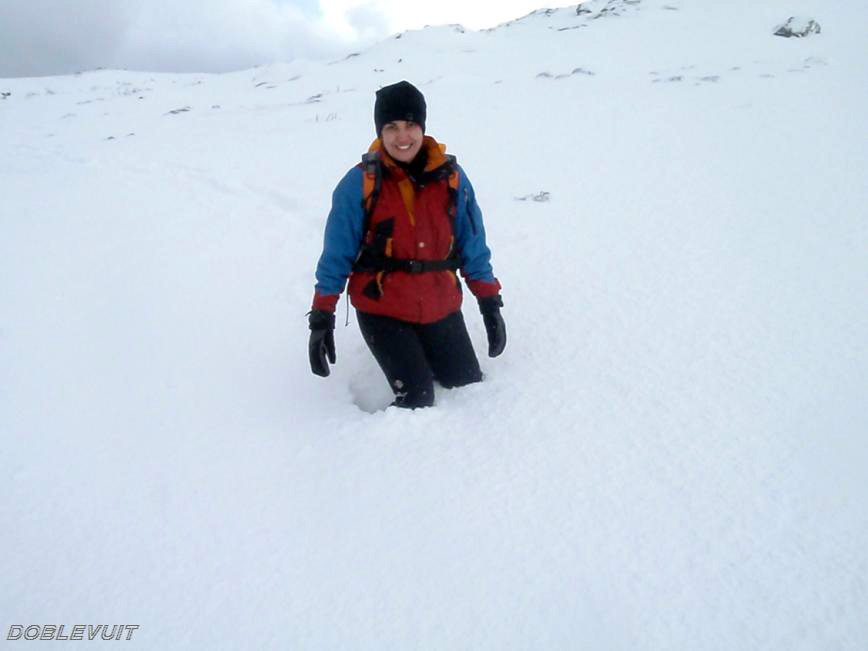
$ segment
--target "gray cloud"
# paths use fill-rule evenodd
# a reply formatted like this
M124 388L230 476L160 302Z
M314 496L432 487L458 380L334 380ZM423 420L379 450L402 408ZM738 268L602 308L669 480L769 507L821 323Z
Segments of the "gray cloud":
M299 6L286 0L76 0L0 0L0 77L36 76L68 73L100 67L173 72L217 72L247 68L256 65L299 58L316 59L337 56L358 45L341 40L313 15L311 0L301 0ZM355 16L361 36L368 40L385 35L385 21L371 9L362 16Z
M122 3L111 0L89 0L64 7L55 0L10 0L0 3L0 76L21 76L71 72L77 69L105 65L100 60L100 54L114 52L122 41L129 21Z

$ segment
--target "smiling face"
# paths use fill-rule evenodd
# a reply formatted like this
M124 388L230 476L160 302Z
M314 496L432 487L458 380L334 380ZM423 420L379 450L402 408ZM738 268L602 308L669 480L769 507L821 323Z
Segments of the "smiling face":
M422 147L424 134L420 125L412 121L397 120L384 124L381 133L381 140L387 152L394 160L405 163L411 162L416 156Z

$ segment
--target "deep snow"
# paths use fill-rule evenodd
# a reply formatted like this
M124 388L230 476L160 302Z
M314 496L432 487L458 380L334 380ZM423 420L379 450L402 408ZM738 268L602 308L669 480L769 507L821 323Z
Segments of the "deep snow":
M802 0L722 3L594 0L580 17L571 6L476 33L452 25L406 33L336 63L297 62L223 75L176 75L101 70L68 77L0 80L0 224L0 444L2 448L0 626L39 624L138 624L128 648L469 649L863 649L868 640L868 302L868 62L862 33L868 14L863 3ZM419 84L429 103L428 131L456 153L476 187L504 296L509 342L503 357L482 360L485 383L438 394L436 407L412 413L388 408L389 389L340 302L336 365L327 380L309 374L306 318L331 190L373 139L372 96L378 86L405 78ZM823 31L803 39L775 38L773 31L792 15L816 19ZM470 300L464 310L478 352L485 354L484 330ZM545 191L549 202L515 200Z

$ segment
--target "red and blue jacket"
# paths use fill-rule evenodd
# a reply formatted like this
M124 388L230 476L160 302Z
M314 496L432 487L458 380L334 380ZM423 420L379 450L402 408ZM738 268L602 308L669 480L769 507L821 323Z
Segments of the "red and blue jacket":
M498 295L501 286L493 274L481 213L471 184L462 168L445 156L445 147L426 135L423 144L427 154L427 164L419 179L414 179L388 155L379 140L375 140L369 151L377 154L382 170L378 192L372 211L366 216L364 183L365 167L360 164L351 169L339 183L333 194L332 205L326 224L323 250L316 269L316 288L312 308L332 312L349 278L348 294L353 305L359 311L421 324L439 321L460 308L462 300L461 284L453 270L426 271L421 273L406 271L373 271L361 269L357 262L362 251L379 246L379 254L399 260L426 262L454 259L471 292L478 298ZM445 166L453 166L457 174L457 188L450 188L448 175L441 173Z

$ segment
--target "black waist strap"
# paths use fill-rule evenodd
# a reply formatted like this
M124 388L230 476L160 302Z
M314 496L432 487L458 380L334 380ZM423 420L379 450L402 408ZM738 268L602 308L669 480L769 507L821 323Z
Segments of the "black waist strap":
M413 274L429 272L454 271L460 268L460 260L456 257L451 257L444 260L429 260L423 261L408 259L401 259L383 256L379 257L362 255L353 267L353 271L360 272L395 272L399 271Z

